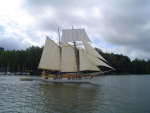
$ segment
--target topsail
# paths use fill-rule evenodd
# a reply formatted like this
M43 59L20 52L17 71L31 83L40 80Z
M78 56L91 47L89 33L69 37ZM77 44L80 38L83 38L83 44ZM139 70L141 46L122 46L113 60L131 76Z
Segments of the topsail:
M69 29L67 30L62 30L62 37L61 42L62 44L65 43L69 42L82 41L80 37L82 37L82 39L84 39L86 41L90 42L90 40L86 33L84 29Z

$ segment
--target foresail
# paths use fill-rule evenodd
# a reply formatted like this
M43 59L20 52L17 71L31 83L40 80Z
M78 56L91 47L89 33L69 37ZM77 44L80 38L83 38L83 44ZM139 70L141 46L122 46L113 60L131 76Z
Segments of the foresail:
M87 42L84 40L82 40L83 44L85 48L85 52L90 55L97 57L107 62L94 48Z
M98 66L102 66L110 68L114 70L114 68L113 68L107 64L105 63L101 60L96 57L95 57L91 55L86 54L86 55L91 62Z
M80 67L80 71L88 71L86 70L95 71L101 71L97 66L88 59L84 52L80 49L79 50L79 56L80 60L79 58L80 62L80 66L78 67Z
M69 29L67 30L62 30L62 36L61 43L63 44L64 43L78 41L82 41L80 37L81 37L86 41L90 42L90 40L87 35L84 29Z
M61 54L62 52L61 59L61 72L77 72L77 67L75 55L75 51L73 47L71 45L67 44L63 44Z
M38 68L40 69L55 70L60 70L60 53L59 46L57 44L47 37L43 51L40 62Z

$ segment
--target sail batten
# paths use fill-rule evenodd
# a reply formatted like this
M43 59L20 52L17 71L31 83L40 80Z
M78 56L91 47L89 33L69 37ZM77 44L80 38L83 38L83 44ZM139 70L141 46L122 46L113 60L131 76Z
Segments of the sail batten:
M62 45L64 43L70 42L81 41L80 37L81 37L85 40L89 42L90 42L90 40L86 33L84 29L70 29L66 30L62 30L62 37L61 41Z
M73 47L71 45L67 44L63 44L62 49L62 50L61 54L62 52L61 57L61 72L77 72L77 66L75 58L75 51Z
M40 69L55 70L60 70L60 63L59 65L60 61L60 55L59 46L57 44L47 37L45 45L43 51L40 62L38 68Z

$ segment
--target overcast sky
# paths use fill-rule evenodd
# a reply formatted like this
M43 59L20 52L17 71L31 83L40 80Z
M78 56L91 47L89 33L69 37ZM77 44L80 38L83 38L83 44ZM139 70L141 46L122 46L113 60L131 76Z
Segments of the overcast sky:
M47 35L56 41L58 39L58 35L57 31L58 27L62 30L63 29L71 29L72 25L76 28L85 28L88 35L92 42L96 45L104 52L114 53L121 54L129 56L132 60L136 58L143 59L150 59L150 0L0 0L0 47L4 47L6 50L19 49L26 49L32 45L37 46L43 46L45 42L45 35Z

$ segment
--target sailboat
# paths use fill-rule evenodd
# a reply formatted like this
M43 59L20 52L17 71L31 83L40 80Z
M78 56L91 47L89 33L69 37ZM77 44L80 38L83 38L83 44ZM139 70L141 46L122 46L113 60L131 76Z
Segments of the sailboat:
M11 72L9 70L9 61L8 64L6 75L11 75Z
M111 71L114 70L104 58L91 46L89 42L91 42L85 31L85 29L68 29L62 30L62 37L60 41L60 35L59 30L58 28L59 38L59 44L56 43L48 37L46 39L45 45L43 51L38 68L39 69L43 69L42 76L42 78L48 81L59 82L90 82L93 77L97 75L102 74L109 71L102 71L99 66L103 66L108 68L110 72Z
M1 66L0 71L0 75L5 75L4 69L5 70L2 66L2 63Z

